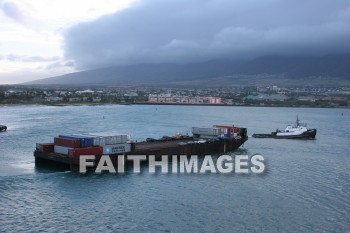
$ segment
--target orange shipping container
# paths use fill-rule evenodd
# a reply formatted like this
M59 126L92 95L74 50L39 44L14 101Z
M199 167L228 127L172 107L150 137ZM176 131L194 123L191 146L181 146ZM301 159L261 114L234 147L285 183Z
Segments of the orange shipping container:
M57 146L59 146L71 148L79 148L81 147L81 143L80 140L76 139L60 138L56 138L58 137L54 138L54 144Z
M36 149L38 149L40 151L50 153L54 152L54 144L52 143L37 143L36 145Z

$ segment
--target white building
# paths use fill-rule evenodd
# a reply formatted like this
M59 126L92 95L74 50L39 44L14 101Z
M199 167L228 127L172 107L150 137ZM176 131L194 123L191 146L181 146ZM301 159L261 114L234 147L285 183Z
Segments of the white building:
M180 96L168 94L162 94L158 95L150 94L148 98L148 102L155 103L174 103L193 104L222 104L222 101L220 97L198 97Z

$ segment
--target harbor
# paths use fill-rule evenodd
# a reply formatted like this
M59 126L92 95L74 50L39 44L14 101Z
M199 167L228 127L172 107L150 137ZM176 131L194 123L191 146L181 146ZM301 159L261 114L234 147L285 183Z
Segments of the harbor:
M289 232L300 232L309 231L311 227L321 232L328 232L333 230L346 231L348 224L346 211L349 207L347 187L349 187L349 172L345 164L349 164L349 157L347 151L349 116L349 110L339 109L295 109L244 107L166 106L146 106L142 105L120 106L102 106L55 107L35 106L20 106L6 107L0 124L7 125L8 131L0 134L0 158L1 206L4 211L1 220L3 229L9 232L24 231L28 227L37 232L58 231L65 231L69 228L76 232L89 231L97 224L106 232L112 230L106 226L116 226L121 231L165 231L177 228L181 231L203 231L207 228L213 232L223 231L230 232L234 224L236 231L247 231L247 225L240 224L248 219L262 216L262 220L253 223L248 230L258 232L262 230L273 232L284 224L290 222L301 222L282 229ZM125 165L125 174L112 174L104 172L100 175L90 171L84 175L71 171L66 155L50 153L57 160L61 157L62 163L54 161L50 165L46 162L36 164L33 154L36 147L35 143L49 143L44 150L51 148L56 136L70 134L94 134L94 132L110 132L116 135L128 134L139 149L165 148L171 145L181 148L176 142L162 136L178 134L193 136L191 132L193 126L211 127L216 124L231 125L246 127L249 139L235 151L226 153L233 157L244 154L250 155L261 154L266 158L266 172L260 175L231 173L227 174L190 174L172 173L169 165L169 174L163 174L157 166L155 174L150 173L148 163L142 164L140 174L134 173L131 165ZM267 133L279 127L283 130L288 123L294 123L297 113L304 122L317 129L317 140L257 139L249 137L254 133ZM201 228L187 228L194 221L203 221L206 225ZM185 141L201 143L204 139L181 138ZM180 210L190 215L173 214ZM205 157L198 156L199 166ZM143 227L152 224L160 228ZM333 218L339 221L325 221ZM17 224L24 220L27 224ZM211 222L218 222L214 226ZM219 156L212 154L214 158Z

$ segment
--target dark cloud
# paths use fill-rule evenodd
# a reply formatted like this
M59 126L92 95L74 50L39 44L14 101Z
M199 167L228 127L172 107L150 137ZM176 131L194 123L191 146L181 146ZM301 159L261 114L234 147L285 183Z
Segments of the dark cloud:
M21 62L49 62L56 61L60 59L60 57L56 56L51 57L35 56L29 56L12 54L8 54L2 55L0 53L0 60L16 61Z
M66 58L74 60L79 69L88 69L113 65L150 62L187 62L222 58L243 59L272 54L291 55L341 53L350 51L350 2L346 0L245 0L151 0L140 0L125 10L113 14L104 16L92 22L81 23L70 28L64 34L65 42L64 49Z

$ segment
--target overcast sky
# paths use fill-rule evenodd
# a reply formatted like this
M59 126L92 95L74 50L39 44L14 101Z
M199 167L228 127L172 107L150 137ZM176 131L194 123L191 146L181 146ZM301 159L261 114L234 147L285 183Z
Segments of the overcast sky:
M340 0L195 0L125 0L121 1L105 0L50 0L0 0L0 83L16 83L76 71L123 64L174 62L193 62L220 58L241 59L250 59L265 55L318 55L350 52L350 1Z

